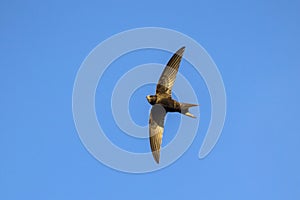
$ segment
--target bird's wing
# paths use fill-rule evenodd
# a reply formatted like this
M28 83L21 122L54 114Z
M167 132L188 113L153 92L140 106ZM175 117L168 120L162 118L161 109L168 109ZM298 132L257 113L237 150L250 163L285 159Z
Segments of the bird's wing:
M150 145L152 152L154 158L157 163L159 163L160 157L160 151L162 140L163 133L164 129L164 120L166 113L166 111L161 105L157 104L153 106L152 107L149 120L149 133Z
M179 68L183 53L184 53L185 47L182 47L173 55L167 64L167 65L161 75L156 88L156 94L167 94L170 98L171 96L172 88L174 84L178 70Z

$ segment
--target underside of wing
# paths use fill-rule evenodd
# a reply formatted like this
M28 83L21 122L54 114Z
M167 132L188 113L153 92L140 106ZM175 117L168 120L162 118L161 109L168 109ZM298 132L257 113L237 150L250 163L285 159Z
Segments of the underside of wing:
M162 142L163 133L164 129L164 120L166 113L165 109L160 105L157 105L157 104L153 106L152 107L149 120L149 133L150 145L153 156L156 162L159 163L160 157L160 150Z
M162 73L158 82L156 90L156 94L166 94L169 96L171 96L172 88L174 84L176 77L180 64L185 48L186 47L182 47L173 55L167 64L167 65Z

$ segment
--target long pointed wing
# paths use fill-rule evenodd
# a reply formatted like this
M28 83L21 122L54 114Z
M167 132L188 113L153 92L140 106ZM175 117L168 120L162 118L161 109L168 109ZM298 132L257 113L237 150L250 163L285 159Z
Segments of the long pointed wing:
M150 145L152 152L154 158L157 163L159 163L160 157L160 151L162 140L164 128L164 120L166 113L165 109L161 106L161 105L157 104L153 106L152 107L149 120L149 133Z
M183 52L184 54L185 47L182 47L173 55L167 64L167 65L161 75L156 88L156 94L167 94L167 96L171 97L172 90L180 64L182 58Z

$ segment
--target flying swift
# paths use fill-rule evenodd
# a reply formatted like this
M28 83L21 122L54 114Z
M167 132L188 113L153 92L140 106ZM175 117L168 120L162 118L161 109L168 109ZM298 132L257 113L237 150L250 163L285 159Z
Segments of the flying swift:
M159 164L160 158L160 150L162 142L162 138L164 130L164 121L165 117L168 112L178 112L190 117L195 118L196 117L189 112L189 108L194 106L198 106L197 104L183 103L178 102L172 98L172 90L180 64L185 48L186 47L182 47L174 54L168 62L160 77L156 87L156 95L149 95L146 97L148 101L152 106L149 119L149 133L150 145L153 156L155 161Z

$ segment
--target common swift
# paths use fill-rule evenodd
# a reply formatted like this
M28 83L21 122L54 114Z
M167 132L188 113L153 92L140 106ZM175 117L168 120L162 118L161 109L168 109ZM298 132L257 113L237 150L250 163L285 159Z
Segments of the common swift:
M148 101L152 106L149 119L149 133L150 145L154 159L158 164L160 160L160 151L162 140L163 133L164 129L164 119L168 111L169 112L178 112L190 117L195 118L195 116L190 113L189 110L190 107L199 106L195 104L183 103L178 102L172 98L172 90L180 64L185 48L186 47L182 47L174 54L168 62L164 70L161 75L156 87L156 95L149 95L146 97Z

